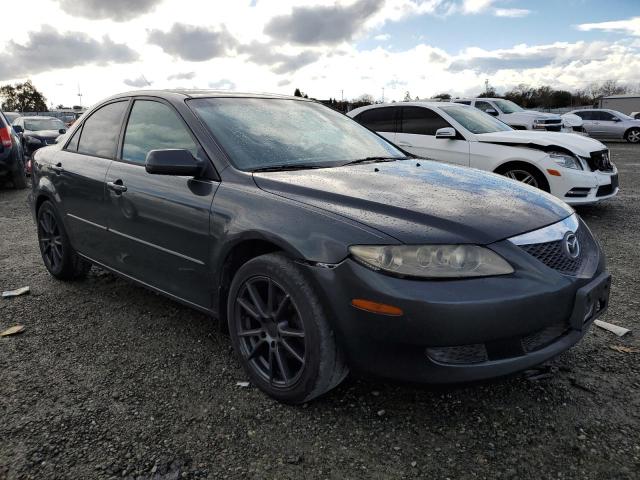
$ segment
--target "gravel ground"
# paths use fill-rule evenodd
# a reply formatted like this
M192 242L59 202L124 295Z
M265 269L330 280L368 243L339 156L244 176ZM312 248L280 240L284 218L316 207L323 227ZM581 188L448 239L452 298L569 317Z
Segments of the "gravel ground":
M0 339L0 478L130 478L153 479L200 478L403 478L456 479L469 478L640 479L640 354L616 352L609 347L619 345L640 349L640 281L640 147L615 142L611 151L620 171L622 191L612 202L578 210L604 245L614 279L610 310L604 319L631 328L635 333L622 338L595 327L578 346L538 370L537 375L522 374L486 383L439 388L352 378L327 395L303 407L288 407L270 400L255 389L236 386L245 378L232 353L230 343L207 317L96 269L84 282L62 283L49 276L41 263L33 224L25 202L27 191L0 190L0 291L30 285L32 294L0 302L0 331L17 323L25 324L25 333Z

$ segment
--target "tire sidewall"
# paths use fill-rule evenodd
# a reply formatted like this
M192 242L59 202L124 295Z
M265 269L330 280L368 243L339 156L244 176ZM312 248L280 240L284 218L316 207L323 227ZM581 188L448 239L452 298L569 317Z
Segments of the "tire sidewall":
M631 134L634 132L640 132L640 129L636 128L632 128L627 132L626 137L627 142L634 144L636 144L640 143L640 140L636 141L632 141L631 138Z
M235 352L252 383L280 401L287 403L299 403L305 400L316 388L319 378L323 353L323 333L319 323L323 321L319 301L311 289L311 286L295 263L283 256L270 254L250 260L238 270L231 284L227 304L227 315L229 326L229 331ZM273 386L259 375L243 357L239 339L237 335L237 321L235 309L235 301L242 287L247 280L258 276L269 277L280 285L290 296L293 303L298 310L304 327L305 335L305 368L296 383L288 387L281 387ZM302 279L302 285L298 283Z
M38 210L37 219L37 229L38 241L41 254L45 266L51 275L58 278L66 278L73 269L73 264L72 251L66 230L58 212L51 202L47 200L42 204ZM63 250L63 257L59 268L54 270L50 266L46 260L42 248L40 222L41 217L47 212L50 212L55 218L62 242Z

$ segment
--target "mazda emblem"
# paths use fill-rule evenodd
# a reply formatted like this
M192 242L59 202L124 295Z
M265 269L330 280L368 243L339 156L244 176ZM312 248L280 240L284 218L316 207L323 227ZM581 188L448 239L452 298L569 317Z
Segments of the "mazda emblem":
M580 254L580 246L579 241L577 237L574 232L569 231L565 235L563 239L563 249L565 253L568 257L572 259L576 259Z

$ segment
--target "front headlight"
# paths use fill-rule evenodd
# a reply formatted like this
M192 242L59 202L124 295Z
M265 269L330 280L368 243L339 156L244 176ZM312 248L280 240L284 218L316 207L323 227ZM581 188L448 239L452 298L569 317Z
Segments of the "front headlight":
M581 162L575 157L569 154L560 152L550 152L549 157L555 161L561 167L574 169L583 170Z
M497 254L486 248L474 245L433 245L411 246L367 246L350 246L349 250L353 257L361 263L375 270L380 270L403 276L407 276L423 278L453 278L476 277L510 274L514 271L510 264Z

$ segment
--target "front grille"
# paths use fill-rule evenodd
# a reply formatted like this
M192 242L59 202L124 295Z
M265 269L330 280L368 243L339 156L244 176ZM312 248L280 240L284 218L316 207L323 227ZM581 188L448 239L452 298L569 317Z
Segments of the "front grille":
M579 227L576 233L580 247L580 253L578 257L574 259L570 258L565 252L563 246L564 239L541 243L524 245L520 245L521 248L531 255L539 260L547 266L566 275L575 276L580 273L587 262L591 259L595 250L592 239L583 226Z
M586 159L589 166L593 171L597 170L604 171L613 171L613 165L610 160L609 151L607 150L601 150L603 151L593 152Z
M557 325L552 325L526 336L522 338L522 346L526 352L531 352L542 348L552 343L564 334L569 328L569 326L565 324L555 324Z
M516 337L483 343L442 347L428 347L425 352L428 358L439 363L457 365L468 365L492 361L498 361L525 355L541 349L555 342L568 332L569 326L565 323L551 325L522 337Z
M618 187L618 175L616 174L611 176L611 184L607 185L600 186L597 191L596 194L597 197L609 195L614 193L616 188Z
M548 131L560 132L561 130L561 125L547 125L546 127L545 125L545 130Z
M426 350L428 356L434 360L441 363L456 364L467 364L480 363L488 360L486 348L484 344L471 344L469 345L442 347L433 347Z
M574 132L585 132L584 127L582 126L573 126L572 128Z

